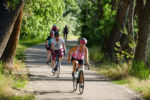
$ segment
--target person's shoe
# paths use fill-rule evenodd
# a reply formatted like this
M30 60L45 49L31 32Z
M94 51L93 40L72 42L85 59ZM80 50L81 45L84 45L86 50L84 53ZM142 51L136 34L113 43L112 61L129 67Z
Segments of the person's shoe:
M49 65L49 61L45 62L48 64L46 65Z

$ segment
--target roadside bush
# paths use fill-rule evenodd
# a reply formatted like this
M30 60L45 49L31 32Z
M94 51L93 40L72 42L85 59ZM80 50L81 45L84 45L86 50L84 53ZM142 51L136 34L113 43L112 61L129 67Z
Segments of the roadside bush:
M131 68L128 64L124 64L121 66L122 65L118 65L114 67L108 67L107 72L106 71L105 76L113 80L117 80L122 79L129 77L130 69Z
M0 63L0 74L4 73L3 72L3 66L1 62Z
M150 69L147 68L144 62L137 61L133 61L131 71L131 75L132 75L141 79L145 79L149 78L150 70Z
M90 60L94 61L95 62L100 62L104 56L104 55L103 51L102 53L100 47L99 47L93 46L95 47L91 47L89 50L89 56Z

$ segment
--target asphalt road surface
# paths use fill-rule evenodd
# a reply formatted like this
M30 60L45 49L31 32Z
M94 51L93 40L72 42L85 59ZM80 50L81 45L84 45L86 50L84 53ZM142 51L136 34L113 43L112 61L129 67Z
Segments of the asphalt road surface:
M67 56L64 57L61 68L60 77L58 78L52 74L51 70L52 70L50 66L46 64L46 53L45 44L41 44L34 46L26 50L25 54L26 56L26 63L27 65L30 78L29 84L32 90L36 97L36 100L143 100L131 91L121 86L116 85L112 83L105 78L101 75L100 76L97 72L90 70L84 70L85 78L85 84L84 93L81 95L79 95L79 91L77 90L75 93L73 90L73 86L71 73L72 71L72 66L71 64L67 62ZM77 44L77 42L75 41L67 41L66 44L68 49L73 46Z

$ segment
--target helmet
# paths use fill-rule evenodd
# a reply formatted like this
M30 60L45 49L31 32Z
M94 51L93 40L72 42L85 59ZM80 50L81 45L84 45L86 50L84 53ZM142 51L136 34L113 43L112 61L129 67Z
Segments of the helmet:
M56 26L56 24L53 24L53 26Z
M80 43L87 44L87 39L85 38L81 38L80 41Z
M52 31L50 33L51 35L55 35L53 34L56 32Z
M59 36L60 35L59 32L55 32L55 37Z

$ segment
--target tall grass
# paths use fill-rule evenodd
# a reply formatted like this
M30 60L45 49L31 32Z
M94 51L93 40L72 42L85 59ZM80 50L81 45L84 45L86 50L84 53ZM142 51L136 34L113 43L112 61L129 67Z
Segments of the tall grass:
M6 90L9 90L11 85L13 81L10 76L6 76L2 74L0 74L0 94L7 93L8 91Z
M32 95L20 96L16 96L2 95L0 93L0 100L35 100L35 97Z
M149 78L150 73L150 69L147 68L144 62L138 61L134 61L132 62L131 75L132 75L141 79L145 79Z
M17 77L13 75L6 75L3 73L0 73L0 100L35 100L35 96L31 94L22 94L22 93L18 95L15 95L16 90L15 92L12 88L12 87L19 88L23 88L25 86L26 82L24 79L14 79ZM0 65L0 69L1 69L0 71L2 72L3 66L1 62Z
M128 66L128 64L125 64L121 65L117 65L114 67L109 67L111 66L103 68L100 72L101 74L101 71L105 70L105 72L103 74L107 77L112 80L118 80L123 79L129 77L130 73L130 68L132 67Z
M0 74L3 74L3 69L2 62L0 62Z
M35 99L34 95L30 94L24 94L22 93L18 95L15 95L14 90L11 88L16 88L23 89L28 81L28 79L27 74L19 74L16 72L15 74L15 71L27 71L24 63L24 53L25 49L32 46L42 42L45 42L45 40L27 40L25 41L19 41L19 42L16 53L15 59L14 70L11 75L5 75L3 72L3 68L4 68L2 63L0 63L0 100L33 100Z
M121 63L117 64L111 63L107 59L103 59L104 58L106 57L104 55L101 51L100 53L100 48L96 47L93 47L89 49L89 55L91 60L95 62L100 62L102 59L104 60L102 62L97 65L96 66L96 70L97 68L98 72L102 74L108 78L114 83L126 86L131 89L136 91L136 92L140 93L145 100L150 100L150 71L143 62L138 62Z

